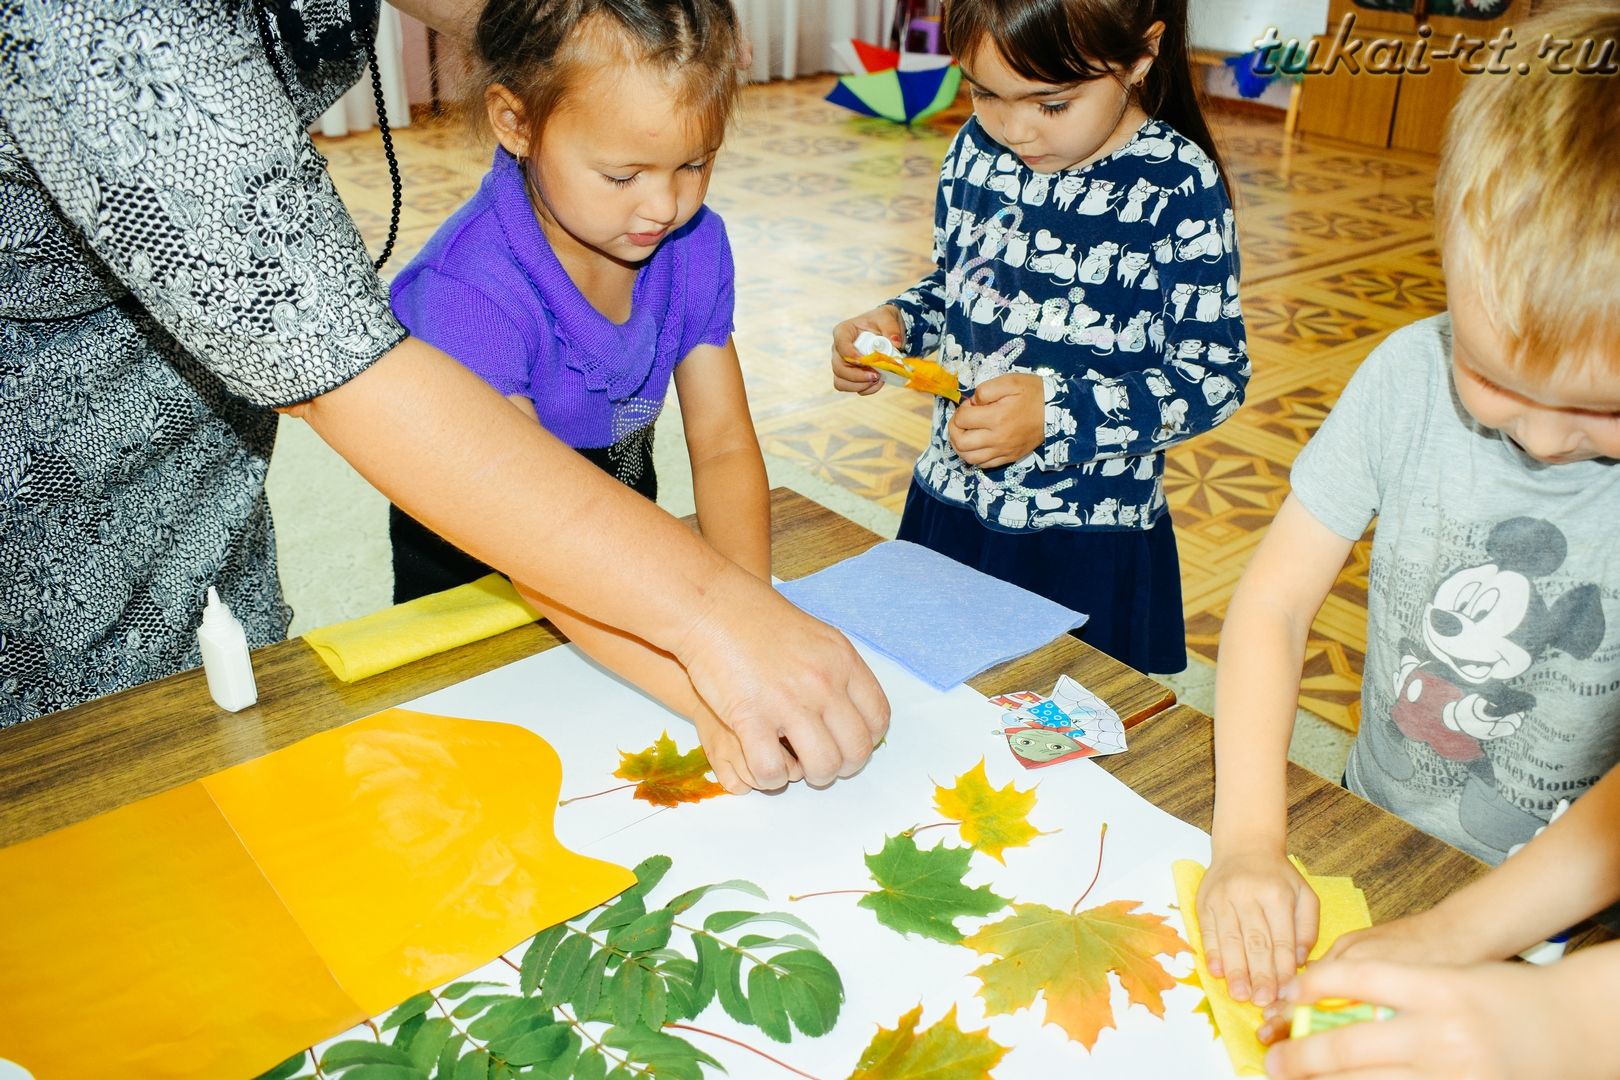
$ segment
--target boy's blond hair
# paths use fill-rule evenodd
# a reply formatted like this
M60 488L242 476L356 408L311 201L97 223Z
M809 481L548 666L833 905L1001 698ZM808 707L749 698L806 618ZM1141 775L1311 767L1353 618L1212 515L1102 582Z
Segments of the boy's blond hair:
M1613 72L1620 63L1620 4L1585 2L1561 5L1515 28L1516 49L1506 54L1510 73L1473 75L1450 116L1436 183L1436 226L1453 273L1462 264L1497 332L1507 341L1516 371L1531 379L1547 378L1601 355L1620 374L1620 81ZM1602 66L1604 71L1559 73L1554 65ZM1573 43L1561 51L1556 42Z

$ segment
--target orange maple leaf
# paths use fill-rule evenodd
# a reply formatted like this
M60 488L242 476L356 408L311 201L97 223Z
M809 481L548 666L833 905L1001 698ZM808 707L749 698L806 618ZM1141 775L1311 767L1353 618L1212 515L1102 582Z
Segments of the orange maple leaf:
M1035 789L1017 790L1012 782L999 789L990 787L985 770L985 762L983 758L974 768L958 777L955 786L948 788L936 784L935 806L942 815L960 823L960 832L963 839L974 848L1005 864L1003 852L1006 848L1023 846L1041 833L1028 823L1028 815L1037 801Z
M613 775L637 783L632 797L658 806L669 807L700 801L726 793L724 787L709 777L710 765L701 746L684 753L680 752L666 730L651 746L637 753L621 752L621 763Z
M1177 984L1156 956L1174 956L1190 949L1163 916L1135 912L1138 901L1118 900L1075 914L1036 904L1015 904L1012 916L984 927L962 942L979 953L996 957L974 971L983 984L979 992L987 1015L1008 1014L1032 1005L1038 993L1045 993L1045 1022L1053 1024L1090 1050L1103 1028L1114 1027L1108 972L1114 972L1132 1003L1144 1005L1156 1016L1164 1016L1162 993Z

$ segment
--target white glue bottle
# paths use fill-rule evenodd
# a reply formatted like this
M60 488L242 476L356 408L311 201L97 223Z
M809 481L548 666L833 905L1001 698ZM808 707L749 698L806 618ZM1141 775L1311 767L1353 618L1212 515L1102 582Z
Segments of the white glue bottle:
M215 587L209 586L208 601L198 633L199 644L205 676L210 693L216 703L225 710L235 712L252 705L257 701L257 690L243 627L217 595Z

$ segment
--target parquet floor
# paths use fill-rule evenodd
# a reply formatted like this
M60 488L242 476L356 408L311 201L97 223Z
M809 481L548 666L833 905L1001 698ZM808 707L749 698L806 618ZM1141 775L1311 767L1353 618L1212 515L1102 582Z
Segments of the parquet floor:
M1238 189L1244 306L1255 370L1246 405L1223 427L1171 452L1166 480L1182 555L1190 650L1212 662L1227 601L1252 549L1287 493L1289 466L1371 347L1393 328L1443 309L1446 297L1431 231L1433 163L1429 158L1300 138L1286 145L1279 118L1222 113L1216 128ZM738 267L738 334L757 427L765 448L898 513L912 466L928 435L928 399L892 390L865 399L838 395L830 389L826 361L832 324L905 288L929 269L929 226L937 165L966 104L914 130L856 117L822 102L830 76L751 88L715 175L709 202L727 221ZM397 271L474 188L489 159L456 124L426 121L396 134L406 193L399 248L389 269ZM1350 730L1358 723L1368 546L1363 540L1312 630L1301 705ZM345 197L375 250L386 232L389 181L375 133L320 142Z

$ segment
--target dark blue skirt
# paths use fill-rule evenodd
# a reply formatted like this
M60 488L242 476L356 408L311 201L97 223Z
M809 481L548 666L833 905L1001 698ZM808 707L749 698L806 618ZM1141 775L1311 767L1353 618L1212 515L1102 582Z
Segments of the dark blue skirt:
M1091 616L1073 635L1141 672L1176 673L1186 669L1185 631L1177 547L1168 512L1149 530L1084 530L1051 527L1027 532L1008 532L987 528L969 508L947 504L912 481L897 538L920 544L991 575Z

